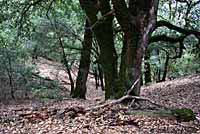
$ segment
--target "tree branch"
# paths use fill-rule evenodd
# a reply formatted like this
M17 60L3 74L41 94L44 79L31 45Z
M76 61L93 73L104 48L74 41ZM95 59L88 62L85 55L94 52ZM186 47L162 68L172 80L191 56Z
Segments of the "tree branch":
M177 43L181 41L183 41L184 37L185 38L187 37L185 35L177 37L170 37L164 34L162 35L156 35L151 37L150 39L150 43L152 43L160 41L172 43Z
M32 7L37 5L44 0L38 0L34 2L31 1L31 3L23 8L20 19L19 23L20 21L20 27L22 27L22 22L26 14L30 9Z
M195 35L199 40L200 36L200 32L198 31L186 29L176 26L166 21L160 20L162 21L158 21L156 24L156 28L155 29L159 27L164 27L164 26L171 30L174 30L180 33L187 35L191 35L191 34Z

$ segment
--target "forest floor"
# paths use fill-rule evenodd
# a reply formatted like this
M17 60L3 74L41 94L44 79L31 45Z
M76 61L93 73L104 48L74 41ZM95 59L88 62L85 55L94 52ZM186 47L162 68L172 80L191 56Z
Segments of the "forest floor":
M193 133L200 134L200 121L196 120L188 122L182 122L178 121L174 118L168 117L163 117L139 114L127 114L128 108L129 107L119 104L111 106L109 105L96 110L86 111L86 109L97 105L104 100L103 91L94 89L94 85L90 83L87 95L87 100L81 100L69 98L59 101L51 101L43 103L35 100L29 100L17 101L6 104L0 103L0 134L71 134L80 134L84 133L95 134L149 134L191 134ZM150 99L156 103L167 107L188 108L192 109L196 113L198 118L200 115L200 74L196 74L169 81L163 82L142 87L141 97L142 96Z

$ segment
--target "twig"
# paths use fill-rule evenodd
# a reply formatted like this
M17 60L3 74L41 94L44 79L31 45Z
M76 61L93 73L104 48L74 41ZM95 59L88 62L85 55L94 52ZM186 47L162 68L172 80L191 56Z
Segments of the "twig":
M105 19L107 18L105 17L107 17L114 14L114 13L116 11L112 10L110 11L102 16L102 17L97 20L94 24L87 28L90 29L92 29L90 30L94 29L95 26L99 24L99 23ZM89 17L88 16L88 18L89 18Z

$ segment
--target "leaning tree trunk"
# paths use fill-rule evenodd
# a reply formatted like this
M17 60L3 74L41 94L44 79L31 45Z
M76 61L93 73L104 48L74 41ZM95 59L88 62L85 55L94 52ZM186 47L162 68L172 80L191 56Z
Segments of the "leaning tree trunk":
M72 96L75 98L81 98L85 99L86 91L87 87L86 86L87 80L90 64L91 60L90 62L90 57L92 45L92 33L90 29L86 29L90 26L88 21L86 21L85 27L84 40L83 44L83 48L81 52L81 57L80 61L78 74L76 82L76 87L74 91L72 92Z
M61 59L65 67L66 67L67 73L69 77L71 88L71 94L74 90L74 82L72 77L70 68L68 64L68 59L67 61L66 57L67 59L66 54L64 50L64 46L62 41L60 37L58 38L60 45L60 46L62 50L62 59Z
M158 4L158 0L139 0L129 1L128 5L130 6L128 7L127 8L127 3L123 0L112 0L113 6L115 10L116 17L124 33L127 42L126 59L127 64L126 73L127 88L130 88L133 83L138 79L140 79L141 75L141 72L142 60L145 54L145 51L149 43L149 38L155 26L156 20L156 16ZM138 82L133 91L131 94L134 95L139 95L140 93L140 82Z

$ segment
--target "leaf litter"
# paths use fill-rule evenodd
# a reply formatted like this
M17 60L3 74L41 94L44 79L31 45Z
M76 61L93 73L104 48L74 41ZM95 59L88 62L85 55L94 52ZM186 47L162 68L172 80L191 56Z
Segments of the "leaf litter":
M124 134L128 133L133 134L159 134L163 133L168 134L196 134L200 133L200 121L196 120L188 122L179 122L174 118L160 117L143 115L127 114L129 107L119 104L112 106L107 106L96 110L86 111L87 108L97 105L97 103L94 99L82 100L68 98L68 99L60 101L54 101L45 103L34 101L29 100L22 103L4 104L0 104L0 134L35 134L33 133L42 134L82 134L86 133L93 134ZM174 80L150 85L142 88L142 96L149 98L155 102L161 105L169 107L190 108L197 114L197 118L200 114L200 75L192 75Z

